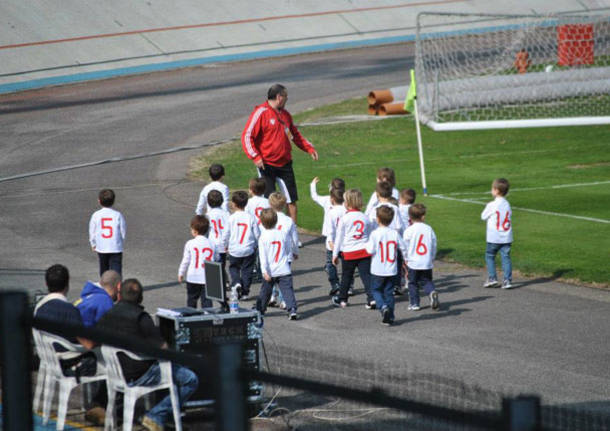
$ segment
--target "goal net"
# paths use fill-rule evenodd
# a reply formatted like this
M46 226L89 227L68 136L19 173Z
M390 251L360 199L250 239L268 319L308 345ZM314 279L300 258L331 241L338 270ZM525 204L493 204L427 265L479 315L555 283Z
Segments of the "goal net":
M417 18L416 60L417 93L418 109L422 122L435 130L454 130L573 125L610 124L610 16L572 15L496 15L440 13L420 13Z

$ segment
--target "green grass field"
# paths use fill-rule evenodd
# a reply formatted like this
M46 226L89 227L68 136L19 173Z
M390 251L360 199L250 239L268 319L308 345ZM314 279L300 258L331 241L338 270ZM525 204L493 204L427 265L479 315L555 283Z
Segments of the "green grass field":
M435 229L439 243L439 258L476 267L484 267L485 223L480 220L483 204L492 199L489 191L492 180L497 177L507 177L512 185L508 198L513 208L514 241L512 255L514 269L526 275L573 280L609 287L610 277L610 126L572 127L455 132L435 132L423 127L422 132L429 197L422 195L414 122L411 116L391 118L387 120L316 126L301 126L300 130L316 147L320 155L318 163L294 146L293 156L299 191L299 225L307 230L320 232L323 212L309 197L309 183L314 176L320 177L318 192L326 195L328 182L335 176L345 178L348 188L359 187L367 199L374 190L376 169L385 165L396 170L398 189L412 187L419 193L417 200L428 207L427 222ZM211 162L222 163L227 171L226 181L232 190L247 189L248 180L256 174L252 164L243 153L239 142L234 142L201 157L195 165L205 167L191 175L207 181L207 167ZM295 115L295 122L304 123L331 116L366 113L365 99L356 99Z

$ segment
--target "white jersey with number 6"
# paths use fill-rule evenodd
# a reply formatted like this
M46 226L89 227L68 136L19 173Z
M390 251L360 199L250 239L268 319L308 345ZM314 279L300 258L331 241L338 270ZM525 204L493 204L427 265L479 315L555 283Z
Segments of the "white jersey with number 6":
M408 267L412 269L425 270L433 268L433 263L436 253L437 240L433 229L428 225L422 222L415 222L405 230L403 237L407 250L406 259Z
M392 276L396 275L398 270L397 265L398 250L400 250L404 257L407 253L405 244L402 238L395 229L384 226L380 226L371 233L366 248L367 252L372 255L371 264L371 274L378 276Z
M205 261L216 261L220 258L216 251L216 247L209 239L201 235L199 235L185 243L183 257L179 267L178 276L185 276L186 281L190 283L205 284L206 280L205 275Z
M123 244L126 232L126 226L125 221L121 213L109 207L105 207L92 214L89 225L89 240L92 247L99 253L119 253L123 252Z
M228 249L229 255L236 257L245 257L254 253L260 232L256 218L243 210L238 210L229 217L229 244Z
M512 212L509 202L503 197L496 197L495 199L487 204L481 215L481 219L487 221L486 241L489 243L504 244L513 242L512 223Z
M270 229L262 232L258 242L258 250L261 267L261 271L272 277L278 277L291 274L290 261L292 257L292 241L289 235L277 229Z

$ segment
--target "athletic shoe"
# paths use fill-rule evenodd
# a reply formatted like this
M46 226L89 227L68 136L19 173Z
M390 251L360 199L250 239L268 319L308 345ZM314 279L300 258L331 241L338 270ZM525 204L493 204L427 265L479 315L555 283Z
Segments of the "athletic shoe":
M279 305L279 308L282 309L286 309L287 307L287 306L286 302L282 301L281 301Z
M299 239L298 244L298 248L302 248L303 246L303 244Z
M333 284L329 292L329 296L331 296L331 297L335 295L339 292L340 288L339 284L335 283L336 284Z
M267 306L270 307L276 307L278 305L277 302L277 297L273 295L270 298L269 302Z
M348 296L354 296L354 291L353 287L350 287L348 290Z
M419 311L421 309L419 305L409 305L408 310L413 311Z
M104 407L97 406L88 410L85 414L85 419L90 422L97 426L104 426L105 420L105 415L106 413Z
M402 296L404 293L400 286L395 286L394 289L394 295L397 296Z
M233 287L232 285L231 291L234 287L236 289L238 296L238 298L240 298L242 294L242 285L240 283L236 283Z
M149 431L163 431L164 427L162 425L158 423L148 416L144 416L141 423L144 428Z
M335 307L340 308L345 308L347 307L347 303L343 301L340 301L339 297L335 295L336 296L333 296L331 300L331 304Z
M376 308L376 303L373 299L373 301L370 301L365 304L365 308L371 310L377 309Z
M390 325L392 320L391 315L391 310L386 306L385 305L382 309L382 323L389 326Z
M483 288L490 288L497 287L498 285L498 281L494 279L488 279L484 284Z
M431 308L434 310L438 310L439 308L438 292L434 291L430 293L430 300Z
M509 289L513 288L513 285L512 285L510 280L504 280L502 285L502 289Z
M297 320L298 318L298 314L294 310L290 312L288 317L290 321L291 320Z

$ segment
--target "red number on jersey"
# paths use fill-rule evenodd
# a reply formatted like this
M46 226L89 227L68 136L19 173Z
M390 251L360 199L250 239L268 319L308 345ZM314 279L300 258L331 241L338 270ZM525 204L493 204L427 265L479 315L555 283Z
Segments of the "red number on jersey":
M238 227L243 227L243 231L240 238L240 244L243 244L244 239L247 231L248 229L248 225L244 223L237 223Z
M272 245L277 245L277 249L275 255L274 261L276 264L279 260L279 256L281 251L281 242L279 241L272 241Z
M387 262L392 263L396 261L396 257L397 245L396 241L390 241L386 242L384 248L384 243L380 241L379 246L381 258L381 262L384 263L387 259ZM392 251L390 245L394 246ZM385 253L384 251L385 248Z
M364 226L365 228L364 222L363 222L360 220L356 220L353 225L356 226L356 230L358 233L357 235L353 235L353 238L359 240L357 239L361 239L364 235Z
M424 235L422 234L421 234L418 241L416 249L416 253L423 256L423 255L427 254L428 250L426 245L422 242L423 240Z
M510 229L511 223L509 216L509 211L506 212L505 216L504 221L500 224L501 216L499 211L496 211L497 220L496 224L496 228L499 232L501 230L500 227L501 226L504 231L508 231Z
M204 268L205 262L206 261L210 261L213 255L213 250L207 247L204 248L200 250L198 248L194 247L195 254L196 256L195 265L195 269L202 268ZM202 257L201 261L200 257Z
M211 220L210 220L213 226L215 234L215 237L218 238L219 236L220 231L224 229L224 228L222 225L222 219L215 220L213 219Z
M106 225L106 222L112 222L113 218L103 218L102 217L101 222L102 231L107 231L107 233L102 232L102 238L109 239L107 238L112 238L113 234L113 226L111 225Z

